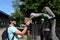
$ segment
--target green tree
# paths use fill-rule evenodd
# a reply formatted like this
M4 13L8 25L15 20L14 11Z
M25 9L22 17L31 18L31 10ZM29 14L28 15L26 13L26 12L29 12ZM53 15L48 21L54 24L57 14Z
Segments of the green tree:
M43 1L44 0L20 0L24 3L21 5L20 6L21 9L19 10L24 14L29 16L31 12L40 12L39 7Z
M21 14L20 15L24 14L22 15L26 16L25 15L29 16L31 12L42 12L40 11L44 8L43 7L47 6L51 8L54 13L59 14L60 12L60 0L16 0L13 2L13 6L17 12ZM20 13L20 12L21 12L22 13Z
M60 0L52 0L54 1L49 1L49 6L53 11L54 13L59 14L60 14Z
M55 14L58 15L60 14L60 0L16 0L13 2L13 6L15 10L15 13L12 15L19 19L22 24L22 19L21 21L22 17L27 16L29 16L31 12L39 13L43 11L40 11L46 6L50 7Z
M10 14L17 19L17 24L21 24L23 22L22 18L23 20L23 15L20 10L19 4L20 0L17 0L13 1L13 6L15 10L15 12Z
M54 13L59 14L60 14L60 0L20 0L24 3L21 5L20 6L21 9L20 10L23 14L27 14L33 12L41 12L41 9L43 9L43 7L47 6L51 8Z

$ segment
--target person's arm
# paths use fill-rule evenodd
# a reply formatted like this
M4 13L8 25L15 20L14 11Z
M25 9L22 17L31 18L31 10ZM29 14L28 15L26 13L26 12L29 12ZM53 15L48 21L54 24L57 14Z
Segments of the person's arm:
M28 26L31 22L32 21L28 21L26 24L26 26L25 26L23 31L22 32L18 30L15 32L16 34L21 35L25 34L26 30L27 32L27 26L28 28L27 24Z
M16 34L20 35L24 35L27 30L27 27L24 27L24 30L22 32L18 30L15 32Z

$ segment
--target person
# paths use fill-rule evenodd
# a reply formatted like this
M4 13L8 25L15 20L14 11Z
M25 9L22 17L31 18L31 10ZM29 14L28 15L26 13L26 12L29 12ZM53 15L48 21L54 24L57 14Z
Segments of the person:
M22 32L15 27L14 25L16 25L16 20L12 18L8 21L10 22L8 29L8 34L9 40L12 40L13 36L14 36L14 40L18 40L18 36L17 35L24 35L27 30L28 27L31 22L31 20L27 20L25 17L25 20L24 20L26 24L25 25L27 26L25 26L23 31ZM14 35L14 34L15 34L15 35Z

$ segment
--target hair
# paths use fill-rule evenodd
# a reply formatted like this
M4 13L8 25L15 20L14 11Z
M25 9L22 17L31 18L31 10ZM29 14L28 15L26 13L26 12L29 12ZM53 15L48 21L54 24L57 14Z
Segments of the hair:
M9 21L9 24L11 24L11 21Z

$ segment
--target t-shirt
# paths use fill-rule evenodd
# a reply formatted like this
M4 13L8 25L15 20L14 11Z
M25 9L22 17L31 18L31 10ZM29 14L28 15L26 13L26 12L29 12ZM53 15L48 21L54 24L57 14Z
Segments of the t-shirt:
M11 26L8 28L8 32L9 40L11 40L13 37L14 36L14 40L18 40L18 37L15 33L15 37L14 34L14 32L17 31L17 28L13 26Z

